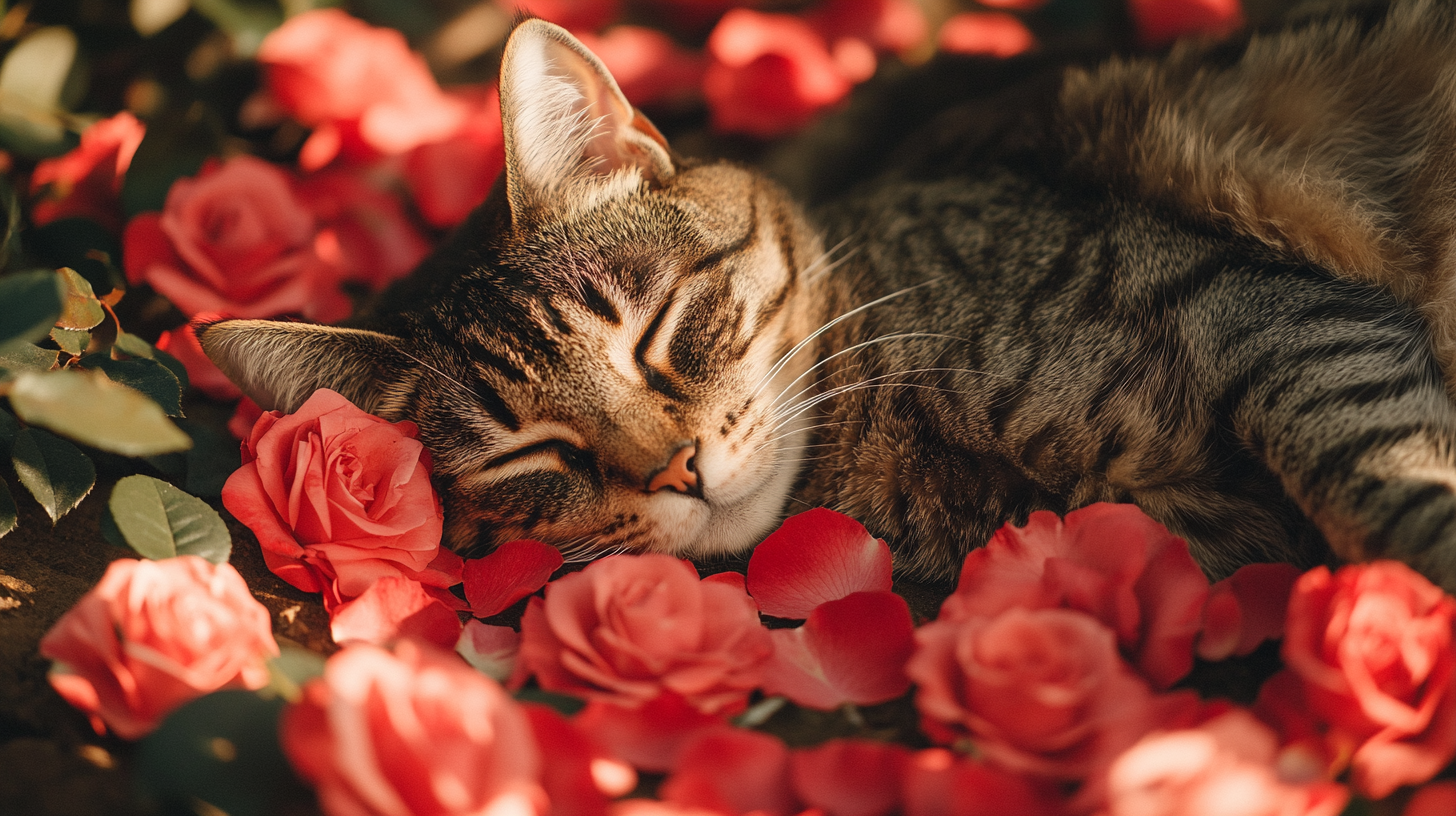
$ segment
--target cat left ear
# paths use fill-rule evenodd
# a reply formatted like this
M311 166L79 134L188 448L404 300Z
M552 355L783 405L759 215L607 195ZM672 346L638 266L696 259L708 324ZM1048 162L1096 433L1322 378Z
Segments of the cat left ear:
M513 218L519 219L554 203L569 201L571 205L632 193L642 182L659 183L673 176L674 168L664 137L628 101L602 62L564 29L540 19L528 19L515 28L504 48L500 84L508 195Z

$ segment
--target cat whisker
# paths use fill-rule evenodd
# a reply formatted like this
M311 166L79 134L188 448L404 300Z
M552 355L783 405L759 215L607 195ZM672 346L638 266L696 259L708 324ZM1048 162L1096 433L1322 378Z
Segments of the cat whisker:
M399 349L399 353L413 361L422 367L434 373L449 385L457 389L472 400L476 399L475 392L463 383L409 352L403 349Z
M978 374L982 372L958 368L932 367L891 372L833 388L796 403L790 403L768 415L769 422L777 422L786 417L796 415L806 408L820 403L829 398L853 391L891 377L914 374L941 372L952 372ZM900 383L904 385L909 385L952 393L956 393L956 389L913 383ZM880 385L892 385L896 383L880 383Z
M877 344L894 340L909 339L937 339L952 340L964 343L970 343L968 339L951 335L920 332L908 332L896 334L885 335L855 344L826 357L808 368L805 372L785 386L772 400L770 404L777 404L787 391L811 372L839 357L868 347ZM821 379L811 384L810 388L822 381ZM805 393L801 390L799 394Z

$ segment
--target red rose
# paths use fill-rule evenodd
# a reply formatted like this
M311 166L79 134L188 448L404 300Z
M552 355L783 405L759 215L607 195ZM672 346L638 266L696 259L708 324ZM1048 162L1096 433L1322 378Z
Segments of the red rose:
M421 214L435 227L451 227L463 221L487 196L504 165L504 144L498 90L493 84L456 92L451 95L467 113L460 126L443 137L414 147L407 155L403 169L404 180Z
M1209 593L1203 612L1203 622L1197 646L1198 657L1212 661L1221 660L1231 655L1249 655L1265 640L1277 640L1283 637L1285 615L1293 585L1300 575L1299 569L1288 563L1257 563L1243 566L1231 576L1214 584Z
M410 272L429 253L430 245L410 221L398 197L381 189L356 172L340 169L328 169L305 176L295 187L298 197L313 214L321 227L320 239L315 242L321 256L342 270L343 277L363 283L376 291Z
M31 193L39 197L30 213L35 225L43 225L62 218L77 217L90 218L113 230L119 229L121 213L119 196L124 176L145 132L145 126L129 112L122 112L110 118L96 122L82 133L79 147L60 157L39 162L31 176Z
M524 0L513 5L520 12L544 19L576 33L597 30L609 23L617 16L621 0Z
M322 676L305 684L301 701L286 710L280 723L280 740L285 754L301 776L315 786L325 813L390 816L397 814L541 814L547 807L538 779L540 757L526 714L495 682L464 664L457 656L407 639L396 644L392 652L371 645L350 646L329 658Z
M1142 739L1113 762L1108 772L1107 803L1098 816L1334 816L1341 813L1350 795L1343 786L1328 782L1292 784L1280 778L1276 768L1278 742L1274 732L1243 709L1230 710L1194 728L1156 732Z
M1300 577L1291 595L1282 649L1287 675L1283 682L1267 684L1276 689L1294 689L1303 699L1295 703L1328 726L1328 740L1341 753L1354 749L1350 757L1353 787L1368 798L1382 798L1400 786L1428 781L1456 755L1456 680L1453 676L1453 622L1456 618L1456 601L1402 563L1384 561L1344 567L1334 574L1321 566Z
M461 103L442 92L422 58L410 50L402 34L392 29L373 27L337 9L319 9L294 16L265 38L256 57L265 70L268 91L290 115L313 130L299 157L304 169L319 169L341 153L355 160L402 154L419 145L445 138L458 131L468 114Z
M242 445L243 465L224 484L223 505L258 536L266 565L283 579L305 591L324 593L324 602L330 609L365 592L379 577L402 576L442 589L461 582L460 557L439 547L443 516L429 477L429 459L412 422L393 424L359 410L340 394L321 388L291 416L275 411L263 413Z
M801 18L783 14L769 14L736 7L723 16L708 39L707 48L711 60L703 80L703 90L711 115L712 127L725 132L739 132L764 138L779 136L806 125L819 111L844 99L854 82L845 76L823 37ZM862 73L862 59L856 61L856 73Z
M191 387L218 401L230 401L242 398L242 392L216 365L203 351L195 335L195 326L225 317L220 313L204 313L195 316L194 320L185 325L163 333L155 343L155 347L170 354L183 364Z
M338 269L321 258L315 247L316 225L313 216L294 194L289 176L278 167L250 156L236 156L220 164L210 164L197 176L174 181L161 213L144 213L132 219L124 233L124 265L131 284L149 283L188 316L216 310L240 317L269 317L293 313L324 322L347 316L350 303L337 288Z
M752 814L766 816L788 816L799 812L798 800L791 786L788 748L779 738L765 733L724 726L704 732L693 739L682 751L672 772L659 789L663 801L687 808L701 808L717 814Z
M918 649L905 669L919 688L915 701L922 715L922 728L935 740L946 743L969 736L982 756L1011 770L1068 780L1082 780L1134 741L1160 719L1150 689L1120 659L1112 632L1092 617L1072 609L1010 609L994 618L980 617L931 623L917 630Z
M1194 35L1221 36L1229 34L1242 26L1244 19L1240 0L1129 0L1129 12L1138 31L1139 41L1148 46L1165 45L1181 37Z
M761 680L763 664L772 652L767 631L761 626L754 602L740 589L714 581L701 581L691 566L668 555L614 556L596 561L580 572L567 575L546 586L545 599L532 598L523 617L518 676L534 674L544 688L636 708L668 692L679 695L700 711L714 713L739 707Z
M793 751L789 759L790 775L794 790L805 804L836 816L879 816L897 811L911 755L909 749L896 744L864 739L834 739L817 746Z
M268 658L278 655L267 609L253 598L241 576L228 563L216 566L197 556L181 556L160 561L123 559L112 562L100 582L63 615L41 640L39 653L55 661L49 681L66 700L89 715L99 734L107 727L123 739L137 739L152 730L170 711L193 699L223 688L259 689L269 682Z
M1154 686L1166 688L1192 669L1192 644L1200 628L1208 581L1190 555L1186 543L1132 505L1098 503L1068 513L1064 521L1048 511L1032 512L1025 527L1003 526L984 547L972 552L965 561L956 591L944 604L938 617L949 620L995 615L1014 606L1029 608L1067 607L1089 613L1116 633L1117 644Z
M1407 804L1401 816L1449 816L1456 811L1456 781L1445 780L1424 786L1415 792Z
M943 748L933 748L916 752L906 764L903 790L903 813L908 816L1063 816L1067 811L1055 786L1048 781L1009 772L980 761L969 760Z
M1011 15L997 12L964 12L951 17L944 22L939 30L937 46L939 50L951 53L1007 58L1030 50L1036 46L1036 37L1020 19Z
M581 42L602 60L629 101L636 107L670 107L681 106L697 97L706 63L701 54L679 47L670 37L658 30L638 26L618 25L598 35L576 33Z

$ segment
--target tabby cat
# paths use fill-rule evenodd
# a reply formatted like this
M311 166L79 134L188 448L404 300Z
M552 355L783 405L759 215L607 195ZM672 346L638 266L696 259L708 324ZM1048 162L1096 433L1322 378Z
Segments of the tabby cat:
M1456 46L1451 12L1420 1L1400 6L1384 21L1324 21L1252 41L1241 56L1195 59L1196 49L1069 74L1057 102L991 138L948 106L938 130L907 143L876 178L808 213L761 173L726 162L682 159L626 100L599 60L561 28L533 19L515 28L502 59L501 92L508 169L491 197L440 251L372 313L349 328L250 320L220 321L201 332L206 352L262 406L292 411L317 387L331 387L378 416L415 421L433 456L450 546L466 553L522 536L553 542L575 559L615 551L662 551L703 558L748 549L789 512L821 504L846 512L892 543L901 572L945 578L1003 522L1100 501L1132 501L1188 540L1213 576L1253 560L1401 557L1456 590L1456 418L1423 314L1443 320L1452 182L1436 162L1456 110L1456 72L1430 69Z

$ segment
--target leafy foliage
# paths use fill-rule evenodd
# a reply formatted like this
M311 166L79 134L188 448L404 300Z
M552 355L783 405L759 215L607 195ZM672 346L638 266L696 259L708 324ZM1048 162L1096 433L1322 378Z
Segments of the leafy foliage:
M121 479L113 489L108 506L112 523L126 544L146 558L160 559L183 555L198 555L216 564L226 563L231 552L231 537L220 515L204 502L163 481L142 474Z

